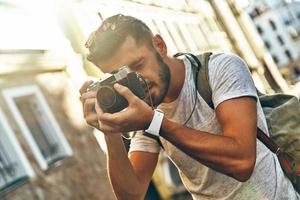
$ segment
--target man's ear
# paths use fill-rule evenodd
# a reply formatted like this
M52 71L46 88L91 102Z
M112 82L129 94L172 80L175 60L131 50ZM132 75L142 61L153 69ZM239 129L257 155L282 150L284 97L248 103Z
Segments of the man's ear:
M153 45L156 50L160 55L163 59L164 58L167 56L167 48L166 44L163 39L159 34L155 34L157 35L153 36L152 41Z

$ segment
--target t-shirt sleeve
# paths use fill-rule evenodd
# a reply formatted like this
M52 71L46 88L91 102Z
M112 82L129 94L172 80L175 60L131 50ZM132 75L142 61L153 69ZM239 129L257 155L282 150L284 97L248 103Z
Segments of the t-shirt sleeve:
M160 146L156 140L147 136L143 135L143 133L142 131L138 131L136 135L131 140L129 151L129 154L134 151L141 151L153 153L159 153L160 149Z
M212 91L212 100L214 104L215 108L221 103L226 100L240 97L247 96L254 97L257 101L257 95L255 85L248 67L241 58L235 55L231 54L216 54L211 57L209 64L209 80Z

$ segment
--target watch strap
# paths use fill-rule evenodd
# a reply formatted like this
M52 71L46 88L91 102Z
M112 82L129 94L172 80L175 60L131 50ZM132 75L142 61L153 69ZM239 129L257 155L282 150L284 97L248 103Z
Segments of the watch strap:
M150 134L158 137L159 135L160 130L164 115L164 114L161 110L155 109L154 110L154 115L152 120L149 126L145 131L146 132Z

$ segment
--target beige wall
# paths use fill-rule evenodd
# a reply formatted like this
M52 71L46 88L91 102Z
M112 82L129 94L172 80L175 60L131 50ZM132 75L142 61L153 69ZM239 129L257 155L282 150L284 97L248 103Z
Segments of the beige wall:
M92 133L92 129L86 126L82 118L82 123L75 121L66 107L66 102L72 102L76 105L80 105L78 100L73 97L71 100L67 100L70 96L72 92L77 93L70 83L68 77L65 72L58 72L39 75L30 74L25 76L19 75L1 77L0 92L6 88L35 84L37 84L41 90L59 125L73 152L73 156L64 160L57 166L46 171L41 170L29 146L14 119L12 114L3 97L2 92L0 98L0 106L19 142L36 175L37 176L24 185L19 187L14 190L9 192L0 199L20 200L41 199L53 200L56 199L72 200L79 199L100 199L107 200L114 199L107 176L106 163L106 158ZM81 112L76 114L81 116ZM50 90L51 86L53 90Z

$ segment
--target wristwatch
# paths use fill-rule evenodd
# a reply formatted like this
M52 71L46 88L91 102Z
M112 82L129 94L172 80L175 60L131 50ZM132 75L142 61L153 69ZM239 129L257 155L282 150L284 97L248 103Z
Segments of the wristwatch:
M154 115L152 120L148 128L148 129L145 130L145 132L157 137L159 136L159 134L161 126L163 120L164 114L161 110L157 109L154 109Z

